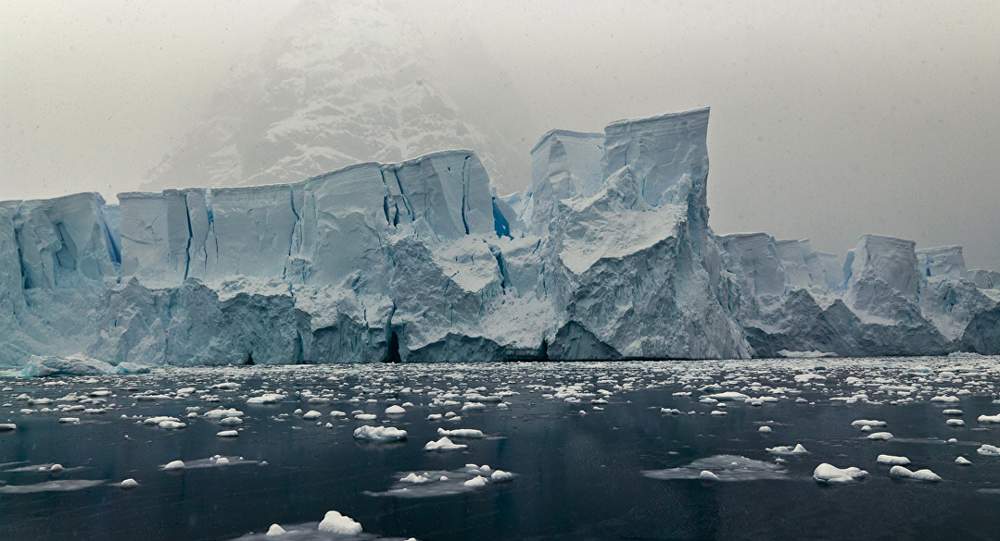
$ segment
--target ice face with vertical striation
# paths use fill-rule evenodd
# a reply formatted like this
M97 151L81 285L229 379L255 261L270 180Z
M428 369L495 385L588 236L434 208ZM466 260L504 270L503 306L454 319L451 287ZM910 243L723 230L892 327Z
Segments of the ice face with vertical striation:
M531 150L532 178L529 201L531 205L524 217L535 234L544 234L560 200L581 196L589 196L601 189L603 178L601 161L604 153L604 135L600 133L588 133L565 130L551 130L544 135Z
M535 174L530 194L497 196L478 157L469 150L442 151L394 164L361 163L291 184L120 194L120 206L107 206L97 194L79 194L49 200L0 202L0 366L22 366L33 354L58 358L81 355L110 363L201 365L205 364L616 358L726 358L776 355L781 351L823 351L844 355L936 354L961 349L996 353L998 300L992 273L965 273L959 248L916 251L912 241L876 236L863 236L841 269L837 257L814 251L807 241L777 241L766 233L714 236L707 223L707 108L607 125L603 135L556 130L544 136L531 156Z
M549 350L550 355L581 355L697 358L750 356L750 350L731 314L721 305L716 287L720 282L718 256L707 222L708 210L705 198L708 169L706 141L708 108L632 121L618 121L606 127L602 162L605 178L602 189L592 195L560 201L550 227L543 258L547 287L565 318Z
M905 310L917 301L920 289L921 277L918 269L914 241L876 235L864 235L849 256L845 265L848 270L846 301L849 306L856 311L876 318L899 319L899 310Z
M116 276L119 261L118 248L104 218L104 201L100 195L83 193L47 200L8 202L1 204L8 210L16 238L21 277L25 289L49 289L79 286L82 281L97 281Z
M967 273L962 246L941 246L916 250L920 271L928 278L943 276L954 278L963 278Z

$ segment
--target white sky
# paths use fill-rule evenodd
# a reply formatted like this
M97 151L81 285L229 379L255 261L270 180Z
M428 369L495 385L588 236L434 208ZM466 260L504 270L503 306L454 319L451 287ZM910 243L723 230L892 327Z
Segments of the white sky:
M504 2L424 0L400 5L442 44L455 24L470 24L532 110L495 113L524 115L526 131L555 127L597 131L616 118L644 116L706 104L713 107L710 129L712 226L720 233L763 230L782 238L811 237L817 247L841 254L866 232L912 238L921 245L964 244L970 264L1000 268L1000 2L992 1L683 2L553 0ZM7 0L0 5L0 199L43 197L74 191L117 192L137 188L144 175L184 133L242 53L251 50L292 4L276 0L174 0L169 2ZM491 106L487 90L482 107Z

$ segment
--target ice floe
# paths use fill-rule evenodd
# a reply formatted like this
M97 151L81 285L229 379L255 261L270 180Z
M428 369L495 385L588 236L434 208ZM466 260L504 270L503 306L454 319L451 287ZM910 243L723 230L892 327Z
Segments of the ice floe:
M876 459L877 463L885 465L901 465L903 466L908 465L911 463L910 459L904 456L897 456L884 454L880 454Z
M430 441L425 444L424 450L429 451L442 451L461 450L467 448L468 446L464 444L455 444L451 439L446 436L443 436L435 441Z
M922 469L913 471L901 465L894 465L889 472L890 476L897 478L903 478L926 482L939 482L943 479L939 476L929 469Z
M395 427L387 426L378 426L364 425L355 429L353 433L353 437L358 440L381 443L402 441L407 439L407 431Z
M326 513L323 519L318 526L318 530L341 535L359 535L363 530L362 525L358 522L345 515L335 510L331 510Z
M813 473L813 477L817 482L827 484L841 484L853 482L860 480L868 476L868 472L857 467L839 468L827 463L822 463L816 467Z
M698 459L684 466L659 470L648 470L641 472L645 477L662 480L702 479L702 471L709 471L720 481L726 482L739 481L770 480L788 479L788 471L779 464L751 459L736 455L718 455L714 456Z

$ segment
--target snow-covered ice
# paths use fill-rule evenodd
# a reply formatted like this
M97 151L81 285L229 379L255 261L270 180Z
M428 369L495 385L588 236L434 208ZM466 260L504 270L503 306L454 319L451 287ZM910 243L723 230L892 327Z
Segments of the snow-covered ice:
M818 482L828 484L841 484L848 483L860 480L868 476L868 472L857 467L839 468L827 463L822 463L816 467L813 473L813 478Z

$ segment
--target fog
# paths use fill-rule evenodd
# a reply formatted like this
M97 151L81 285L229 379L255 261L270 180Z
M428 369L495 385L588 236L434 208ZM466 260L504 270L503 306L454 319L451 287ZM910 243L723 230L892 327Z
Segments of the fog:
M460 58L456 28L476 38L510 86L475 88L477 66L440 60L433 71L443 85L475 89L482 116L502 124L525 156L542 131L555 127L596 131L614 119L649 115L705 105L711 105L709 201L715 232L767 231L780 238L811 238L815 247L841 255L864 232L911 238L920 245L963 244L969 266L1000 268L1000 5L995 2L708 2L583 1L503 2L435 0L394 4L392 8L421 28L436 59ZM106 197L141 186L152 168L184 137L204 113L213 94L294 4L270 0L139 2L100 0L79 3L9 0L0 7L0 200L45 197L76 191L101 191Z

